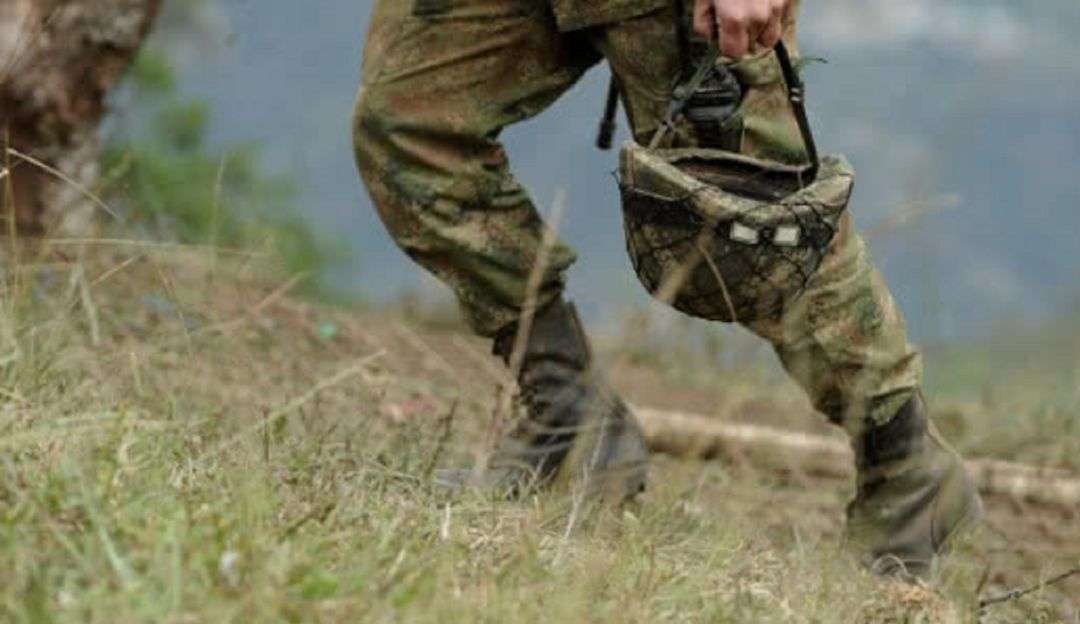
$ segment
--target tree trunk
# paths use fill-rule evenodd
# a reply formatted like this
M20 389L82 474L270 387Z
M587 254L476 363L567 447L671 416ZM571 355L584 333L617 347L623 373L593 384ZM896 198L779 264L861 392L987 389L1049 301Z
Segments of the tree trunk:
M92 227L93 205L84 192L93 186L98 173L99 125L106 111L106 97L137 52L157 14L161 0L0 0L0 154L0 209L6 232L13 214L19 234L85 234Z

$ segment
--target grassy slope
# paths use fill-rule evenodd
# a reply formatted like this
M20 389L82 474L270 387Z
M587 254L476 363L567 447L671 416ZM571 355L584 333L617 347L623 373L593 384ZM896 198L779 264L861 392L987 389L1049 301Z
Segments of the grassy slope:
M490 621L943 622L972 620L976 587L986 571L987 588L1027 582L1080 560L1076 510L1033 509L1015 501L993 502L999 531L988 547L953 561L936 590L877 583L836 552L845 484L759 474L738 465L657 459L653 486L640 507L576 514L572 498L558 494L507 504L469 495L452 499L428 486L433 465L470 459L490 441L502 377L481 343L400 320L398 315L323 308L289 299L276 282L254 274L245 258L218 259L171 249L109 246L3 258L0 298L0 622ZM734 419L757 418L808 428L819 427L793 389L766 367L722 368L726 384L717 390L707 362L657 357L646 342L626 342L606 353L620 384L640 401L665 402ZM1056 621L1077 613L1073 584L991 610L984 621ZM990 448L981 433L1005 421L982 402L951 417L958 439L968 448ZM1013 440L1036 440L1012 455L1061 464L1076 440L1023 426ZM965 420L974 412L993 422L974 426Z

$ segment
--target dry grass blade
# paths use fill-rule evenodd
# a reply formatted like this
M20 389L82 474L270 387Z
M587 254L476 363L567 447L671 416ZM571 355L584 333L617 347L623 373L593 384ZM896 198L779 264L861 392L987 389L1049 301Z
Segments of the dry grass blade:
M111 216L115 219L120 220L119 214L112 209L99 197L83 185L76 181L66 174L43 162L33 157L23 153L13 148L8 147L6 151L10 155L42 170L69 185L90 201L96 206Z
M136 255L128 258L119 264L110 268L97 277L90 283L90 287L95 287L105 282L115 275L121 272L136 262L143 258L141 255Z
M1044 581L1026 588L1019 589L1008 592L1002 595L979 600L979 608L982 609L997 604L1013 601L1030 594L1061 583L1074 576L1080 575L1080 566L1079 566Z
M666 275L655 294L656 299L670 306L692 273L704 259L705 254L701 251L712 238L711 228L704 228L696 241L694 252L684 257L677 267Z
M504 384L507 380L506 370L495 365L489 353L485 352L481 353L461 335L455 335L450 339L459 352L471 361L489 377L495 384Z
M0 396L16 402L26 407L30 407L32 404L24 397L16 392L2 388L0 388Z
M319 382L302 395L290 401L284 406L267 414L265 421L258 422L222 442L212 449L205 452L193 461L199 462L210 456L219 454L235 445L256 430L270 426L277 420L293 412L313 399L322 392L343 382L352 377L361 376L365 368L379 358L386 354L382 350L357 360L354 364Z
M106 427L113 426L122 419L118 417L111 421L94 422L42 428L20 433L14 433L0 437L0 449L6 449L10 450L31 448L35 445L53 445L66 438L73 440L84 440L106 431ZM172 423L142 419L124 421L124 427L157 432L177 427Z
M85 274L85 268L81 264L76 267L76 276L80 300L83 309L87 317L87 321L89 326L92 346L98 348L101 344L101 334L100 325L97 307L94 303L89 284Z
M174 251L186 253L206 253L210 252L248 258L267 258L267 253L245 249L223 248L214 248L208 245L148 240L109 238L52 238L48 241L51 246L78 246L131 247L151 249L157 252L165 252Z
M526 296L518 326L509 362L512 374L516 378L521 368L527 341L535 315L539 290L548 267L550 253L557 239L557 232L568 200L565 189L558 189L539 250L526 284Z
M712 257L704 247L706 241L701 238L695 241L695 246L709 267L721 289L722 294L730 316L731 322L738 323L738 316L730 292L726 283L720 272L719 268Z
M458 408L459 402L455 400L445 415L439 419L439 427L440 431L435 443L434 449L426 465L422 472L425 481L430 481L445 448L450 440L453 428L453 422Z
M566 192L562 189L558 189L538 251L526 283L525 296L521 311L521 315L517 322L516 332L508 361L511 378L516 380L519 376L523 364L526 349L536 311L538 296L548 265L551 250L557 241L558 228L566 206ZM504 427L504 423L512 407L513 393L506 387L501 387L496 405L492 412L491 423L487 430L487 447L493 447L501 435ZM486 463L480 460L478 467Z
M949 194L919 202L912 202L896 208L889 211L889 215L869 228L863 231L862 236L868 240L892 234L901 229L926 216L937 212L954 209L960 206L962 202L960 195Z
M424 356L426 362L432 363L437 369L453 378L457 378L460 374L458 370L440 354L437 350L432 348L428 343L415 332L402 323L395 323L393 327L395 333L405 342Z
M199 335L217 333L224 333L256 317L282 298L290 291L310 275L310 273L303 272L294 275L276 288L269 294L253 306L244 312L242 316L206 327L194 333L194 335Z

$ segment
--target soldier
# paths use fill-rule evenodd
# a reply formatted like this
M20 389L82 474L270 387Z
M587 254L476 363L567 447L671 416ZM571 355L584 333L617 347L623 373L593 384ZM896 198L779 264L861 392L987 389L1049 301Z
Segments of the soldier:
M614 72L636 141L645 144L663 121L682 64L678 23L682 10L670 0L376 0L363 60L363 81L355 109L354 138L359 169L381 219L404 253L452 287L473 330L494 341L494 351L516 373L526 417L504 438L483 470L441 472L443 483L497 487L513 493L549 482L571 453L584 452L584 466L605 495L632 496L645 487L646 452L641 433L627 407L592 367L589 348L573 306L563 299L564 275L576 256L559 240L545 248L545 227L529 197L512 176L497 136L504 127L539 114L575 83L587 69L606 59ZM797 302L771 317L747 323L749 329L771 342L789 374L807 391L816 408L850 433L857 460L857 494L848 507L848 536L879 573L925 576L946 539L981 513L981 505L958 455L943 442L930 423L920 391L921 355L908 343L903 319L846 212L821 264ZM771 47L781 39L794 51L797 0L693 0L692 25L700 40L717 44L744 91L736 150L747 155L792 162L806 157ZM693 145L694 133L680 132L674 141ZM541 257L537 280L529 278Z

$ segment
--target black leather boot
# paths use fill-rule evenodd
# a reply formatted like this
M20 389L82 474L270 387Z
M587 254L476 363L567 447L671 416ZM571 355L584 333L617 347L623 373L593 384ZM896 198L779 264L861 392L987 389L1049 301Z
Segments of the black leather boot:
M519 355L513 353L518 341L518 324L505 328L495 339L494 352L509 365L520 362L518 382L525 415L501 441L484 470L446 470L437 472L436 481L449 487L472 486L497 489L511 496L519 495L532 488L549 484L562 469L574 469L569 476L577 487L583 487L590 493L616 502L632 497L644 489L647 469L647 452L640 429L626 405L593 368L589 347L574 307L559 299L537 311Z
M848 540L861 553L864 562L873 571L884 576L925 579L932 573L934 561L957 532L975 523L982 515L981 501L958 453L944 442L928 418L923 397L917 393L888 423L870 428L854 441L858 475L856 496L848 508Z

